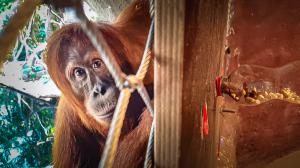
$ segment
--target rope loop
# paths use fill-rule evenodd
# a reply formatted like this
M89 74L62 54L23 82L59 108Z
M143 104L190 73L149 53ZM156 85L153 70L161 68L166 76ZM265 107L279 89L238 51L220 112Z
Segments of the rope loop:
M142 81L135 75L128 75L127 77L126 75L125 81L122 86L123 88L121 89L128 88L132 91L132 92L136 90L139 86L143 85Z

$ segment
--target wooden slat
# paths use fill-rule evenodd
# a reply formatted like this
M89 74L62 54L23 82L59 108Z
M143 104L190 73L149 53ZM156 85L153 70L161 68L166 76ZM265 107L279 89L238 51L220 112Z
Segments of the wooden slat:
M170 167L174 168L179 167L180 146L181 128L182 95L183 73L183 54L184 40L185 0L155 0L155 44L154 48L155 54L155 108L156 115L155 118L156 122L155 145L155 163L156 167Z

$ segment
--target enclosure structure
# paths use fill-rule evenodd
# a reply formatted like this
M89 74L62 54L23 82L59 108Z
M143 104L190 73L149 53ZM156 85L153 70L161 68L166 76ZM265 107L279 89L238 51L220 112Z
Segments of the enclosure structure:
M235 68L234 63L239 64L236 59L237 55L241 54L243 63L255 63L274 67L298 60L296 56L289 54L276 55L272 53L266 53L276 57L273 62L260 62L270 58L265 56L265 48L271 50L281 45L282 40L291 45L283 46L282 52L297 54L298 31L292 28L292 24L299 26L299 19L291 19L287 23L285 19L290 17L295 18L300 14L296 10L300 4L293 0L283 3L279 2L268 8L269 1L255 1L251 3L241 0L232 1L228 0L179 0L173 1L169 0L163 1L155 0L155 42L154 46L155 80L155 100L154 104L155 112L155 166L160 167L227 167L246 166L253 162L265 162L299 148L299 135L298 131L299 123L298 105L287 104L278 100L264 104L258 107L243 107L238 111L237 103L224 95L219 95L215 83L216 77L228 75ZM251 31L258 34L252 43L254 47L259 48L262 43L258 37L263 36L274 42L273 46L266 45L261 48L260 59L256 57L251 47L247 46L246 41L252 38ZM275 9L285 13L282 17L278 17L282 24L277 33L283 33L278 37L272 33L268 34L267 29L256 29L267 25L277 26L273 19L280 14L272 15ZM265 110L272 107L280 108L284 113L269 114ZM266 21L265 25L259 21L267 15L262 11L268 9L270 13L269 19L274 21ZM267 137L270 142L277 139L275 147L260 139ZM295 36L292 40L286 39L287 35ZM205 124L208 124L208 129L204 131ZM294 9L290 14L286 11L290 9ZM275 120L279 120L281 125L278 125ZM264 113L256 113L261 109ZM300 84L295 81L298 89ZM236 33L242 36L232 36ZM271 37L279 38L277 40L271 39ZM284 60L283 56L289 58ZM90 4L96 1L89 1ZM260 44L256 45L255 40ZM291 30L290 35L287 30ZM208 117L203 117L207 113ZM242 52L246 53L244 57ZM285 128L280 130L281 126Z
M279 1L273 2L267 0L250 2L242 0L228 1L219 0L205 1L156 1L155 65L155 110L156 114L155 163L159 167L262 167L276 159L299 149L299 116L299 103L290 103L279 98L254 106L245 106L225 95L218 96L215 86L215 79L219 76L227 76L241 65L253 64L270 68L275 68L283 66L289 67L292 63L297 67L299 60L299 46L299 10L300 5L298 1L291 0L283 2ZM299 69L291 67L288 74L280 70L272 75L278 78L282 86L288 84L298 95L300 86L298 81ZM207 104L209 129L208 134L203 132L203 116L202 109ZM284 165L296 166L300 163L286 161ZM276 162L271 165L276 167Z
M156 114L155 155L155 162L158 167L215 167L217 163L217 150L219 135L219 113L221 109L221 102L216 107L215 78L222 75L222 69L225 51L225 39L227 32L227 25L229 2L221 0L203 1L194 0L188 1L180 0L178 1L156 1L155 14L156 21L155 38L155 110ZM208 113L209 131L208 135L203 135L202 129L202 108L207 104Z

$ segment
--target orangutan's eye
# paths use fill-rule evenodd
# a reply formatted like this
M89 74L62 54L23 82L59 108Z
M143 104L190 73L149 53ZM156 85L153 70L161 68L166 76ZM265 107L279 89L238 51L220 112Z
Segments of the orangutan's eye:
M92 65L93 69L99 69L101 67L102 63L100 59L97 59L93 61Z
M84 69L79 67L76 67L75 69L74 67L73 74L74 75L76 79L83 79L81 78L85 77L86 73Z

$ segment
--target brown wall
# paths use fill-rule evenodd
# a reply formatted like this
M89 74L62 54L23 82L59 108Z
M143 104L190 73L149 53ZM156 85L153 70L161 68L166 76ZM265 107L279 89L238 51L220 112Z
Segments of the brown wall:
M233 70L238 64L252 64L261 65L269 67L278 67L296 60L300 60L300 0L235 0L234 5L235 13L232 21L232 25L234 34L230 35L229 41L232 57L229 70ZM300 106L280 101L273 101L254 107L241 107L238 113L240 120L240 124L237 130L237 147L236 147L238 167L244 167L247 165L257 165L257 163L266 163L292 152L300 149ZM295 80L300 80L300 76L295 76ZM300 162L294 164L300 164Z

